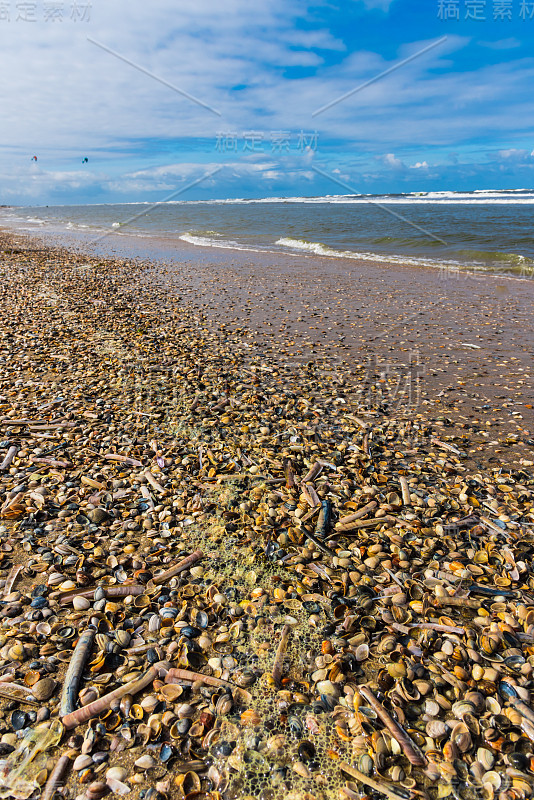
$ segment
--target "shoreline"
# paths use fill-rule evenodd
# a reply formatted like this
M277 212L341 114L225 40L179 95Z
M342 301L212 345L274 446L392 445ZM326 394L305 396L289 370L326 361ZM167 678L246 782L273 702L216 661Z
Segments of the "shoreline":
M349 268L362 266L377 269L416 269L431 270L437 274L452 277L458 276L483 281L489 278L530 282L534 281L534 275L527 277L512 272L487 270L481 265L456 262L452 256L450 260L444 258L435 260L431 255L424 256L413 254L400 255L393 253L361 253L342 250L322 253L304 249L293 252L288 249L278 249L227 242L223 245L218 246L215 239L213 244L205 245L196 244L186 238L166 233L155 236L151 234L131 232L126 221L123 229L106 229L87 231L75 226L68 230L63 228L39 230L39 228L18 228L16 224L6 226L6 233L43 239L49 246L59 245L68 249L85 248L89 254L96 252L105 255L111 247L113 253L123 253L128 257L138 257L151 260L156 253L164 259L175 258L177 253L185 258L202 259L201 252L212 252L215 260L233 256L285 260L299 259L321 259L326 262L340 262ZM98 250L98 244L105 239L109 244ZM309 242L310 245L324 247L320 242ZM0 225L6 225L6 220L0 219Z
M137 800L152 785L166 799L201 791L230 800L252 797L335 800L349 775L364 783L374 772L382 784L429 792L466 770L487 743L474 715L491 715L498 727L504 709L503 681L512 682L522 698L534 688L532 540L534 529L532 436L524 400L531 387L514 358L527 358L513 330L496 333L495 325L532 310L528 293L508 292L500 302L488 287L449 287L450 293L421 273L407 288L400 273L333 274L324 263L299 263L299 269L235 259L228 262L148 263L114 256L107 259L26 243L1 236L0 375L0 539L2 543L0 669L12 706L0 699L6 729L1 744L16 763L17 728L61 719L77 727L56 737L48 756L70 760L66 796L86 800L113 790ZM449 360L436 361L439 331L473 336L482 300L500 346L491 362L487 350L462 352L453 341ZM59 707L80 632L90 645L70 715ZM393 742L381 722L390 718L425 754L417 756L405 746L389 748L386 765L369 742ZM22 788L16 769L4 776L13 794L42 786L50 771L27 769ZM515 369L504 376L507 395L485 398L505 360ZM94 701L99 741L81 749ZM494 751L491 769L505 780L508 751ZM36 695L33 721L15 693L21 688ZM530 742L517 723L517 765ZM407 371L406 357L419 353L425 373ZM445 760L440 749L457 741L470 745ZM118 704L112 693L126 685L137 694ZM460 320L447 318L445 304L459 303ZM488 375L474 375L483 362Z
M290 361L296 371L311 355L339 371L342 380L350 382L351 365L356 365L353 377L363 380L369 401L375 402L382 384L384 402L412 413L414 409L435 416L446 416L452 429L461 436L464 429L477 433L485 432L481 417L489 414L494 420L488 429L497 436L478 436L478 446L486 449L490 457L499 457L501 443L507 441L505 450L512 459L531 458L534 439L534 347L521 333L534 329L534 282L488 282L473 273L440 274L432 268L353 261L317 256L284 254L281 258L226 250L216 252L193 246L154 250L152 241L146 250L135 240L128 248L107 249L114 238L110 235L102 245L102 253L92 254L83 247L64 250L78 258L124 259L142 266L143 281L164 295L170 292L200 310L215 326L222 324L230 331L246 324L254 350L267 352L270 359ZM54 246L38 237L18 236L25 242L35 242L54 253ZM410 395L406 404L399 393L404 390Z

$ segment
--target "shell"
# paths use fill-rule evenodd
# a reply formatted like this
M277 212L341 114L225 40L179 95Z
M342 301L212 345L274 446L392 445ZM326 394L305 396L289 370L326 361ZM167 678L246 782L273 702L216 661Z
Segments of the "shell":
M134 242L123 236L117 257L58 249L2 232L0 323L0 670L2 775L9 782L22 770L30 786L5 786L12 796L40 790L63 754L75 764L65 795L91 800L110 794L195 800L251 797L309 800L340 792L348 797L375 792L376 784L416 797L479 794L481 800L518 800L531 794L534 649L533 507L528 353L521 335L531 320L531 284L506 280L507 299L497 302L489 284L479 293L462 271L442 293L441 278L399 267L298 259L235 255L230 269L223 258L190 252L176 263L147 263L129 256ZM160 209L162 216L232 216L200 205ZM480 352L458 339L460 328L484 339L481 310L487 315L487 346ZM95 630L94 646L83 664L77 644L88 626ZM75 717L62 715L61 694L70 688L75 698ZM69 663L77 673L70 687L64 685ZM74 722L94 714L65 732L59 717ZM291 222L289 205L272 207ZM148 686L134 686L150 669ZM426 372L415 363L420 349Z

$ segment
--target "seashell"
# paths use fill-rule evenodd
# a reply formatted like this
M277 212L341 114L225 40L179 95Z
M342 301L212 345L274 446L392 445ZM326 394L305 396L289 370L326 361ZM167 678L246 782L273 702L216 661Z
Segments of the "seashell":
M183 718L176 721L170 728L169 733L172 739L181 739L186 736L191 726L191 720L187 718Z
M469 751L473 745L471 734L466 724L462 722L458 722L451 731L451 742L455 744L460 752L464 753Z
M281 757L284 753L286 742L286 736L283 734L276 734L271 736L267 739L266 746L268 753L275 757Z
M485 633L480 635L479 639L479 643L481 651L485 654L490 656L495 654L501 645L501 641L500 637L495 634L487 634Z
M45 622L39 622L36 627L36 631L39 635L44 636L49 636L51 632L51 627L49 623Z
M109 768L106 772L106 780L113 779L119 781L123 781L127 778L128 770L123 767L117 766Z
M79 694L79 700L81 706L87 705L92 702L98 698L98 693L96 689L92 687L86 687L81 690Z
M115 641L119 644L121 648L125 648L129 647L131 640L131 635L128 631L124 630L118 630L115 634Z
M38 795L62 751L81 759L63 794L98 800L105 792L154 800L218 800L222 798L306 800L338 794L378 796L377 785L393 796L476 797L480 800L522 800L532 794L534 760L528 725L514 692L532 709L534 622L531 526L534 495L528 449L526 358L518 366L488 349L489 373L508 389L481 407L487 375L478 389L468 368L464 396L457 390L433 408L433 384L422 383L420 403L397 402L399 371L386 369L387 341L374 342L370 359L349 357L339 335L354 323L357 296L346 275L293 283L276 268L255 276L247 269L228 270L226 292L217 297L216 269L184 265L184 278L154 267L121 257L105 259L13 243L5 235L3 267L4 296L2 342L0 520L0 689L2 695L0 757L18 768L42 731L48 742L25 771ZM109 703L105 711L56 741L61 683L86 625L96 627L96 643L80 669L79 708L151 672L145 689ZM404 749L358 691L365 683L428 759L425 775L405 757ZM377 303L384 319L403 316L398 294L390 287L372 296L358 335L364 348ZM343 761L377 783L346 783L338 772ZM196 672L189 680L166 684L166 668ZM481 449L478 431L487 427L497 444ZM435 385L461 377L450 363ZM459 315L467 314L468 293L461 291ZM322 537L327 508L333 536ZM187 295L179 302L173 288L183 282ZM518 317L529 303L517 292Z
M148 770L154 768L157 764L156 760L151 756L146 754L136 759L134 765L139 769L144 770Z
M153 712L160 702L156 696L152 695L148 695L142 699L140 705L142 709L150 714Z
M381 638L378 644L377 649L379 653L386 653L391 652L395 649L397 645L397 641L395 637L391 635L387 635Z
M125 796L131 792L131 788L124 782L112 777L106 777L106 783L109 788L113 793L121 796Z
M190 737L193 739L196 738L201 738L204 734L206 730L206 726L202 722L198 721L192 724L188 732Z
M475 708L473 704L464 700L457 702L453 704L451 709L453 713L457 718L462 719L465 714L474 714Z
M104 723L106 731L112 731L118 728L121 723L121 718L117 713L113 712L105 717Z
M447 725L441 720L436 719L428 722L426 726L426 731L427 735L433 739L438 740L443 738L447 735L449 730Z
M10 722L11 728L15 731L20 731L25 728L28 723L28 715L24 711L20 710L14 710L10 716Z
M199 792L201 788L201 782L199 777L197 773L189 771L179 777L181 777L180 785L183 793L187 796L194 792Z
M429 716L435 717L439 715L440 711L440 707L436 700L432 699L426 699L424 705L424 709L425 713Z
M160 630L161 626L161 619L158 614L153 614L150 618L148 628L150 633L154 633Z
M137 704L132 704L129 711L129 716L133 719L141 720L144 716L144 710L141 705Z
M46 677L37 681L32 687L32 693L35 698L40 701L47 701L54 693L57 686L57 682L51 678Z
M106 650L107 646L111 641L111 638L107 635L103 633L97 633L95 639L96 645L99 650L104 651Z
M24 681L25 685L29 687L33 686L37 682L38 682L41 676L39 672L35 670L28 670L24 677Z
M317 692L321 695L333 695L334 697L338 697L340 693L340 687L329 680L321 680L316 684L316 688Z
M495 762L495 758L492 752L486 748L478 747L476 755L478 760L482 766L485 772L491 770Z
M494 696L487 696L485 699L485 704L488 711L493 714L501 714L501 706L498 699Z
M358 757L357 765L358 769L365 775L369 777L373 774L374 768L374 763L372 758L367 754L363 754Z
M193 609L190 614L190 621L192 625L201 629L204 629L208 627L209 620L208 615L205 611L198 609Z
M394 784L398 784L404 781L406 776L403 768L399 765L395 765L389 769L387 773L389 777Z
M180 719L187 718L191 718L195 714L196 710L196 706L188 703L183 703L175 707L175 711Z
M73 761L73 770L78 771L84 769L93 765L93 761L90 755L85 754L81 754Z
M71 626L63 626L58 630L56 635L61 639L65 641L68 641L73 639L77 636L77 632L75 628Z
M501 786L502 781L501 777L498 772L493 771L489 771L484 774L483 779L483 784L491 786L495 790L499 790Z
M85 795L88 800L100 800L108 791L108 787L106 783L99 781L95 781L90 783L86 791Z
M356 660L360 662L366 660L369 656L369 647L367 643L363 643L356 647L354 654L355 654Z
M217 716L224 716L232 712L233 706L233 700L231 694L226 693L219 698L216 704L215 709Z
M183 687L178 684L166 684L161 687L159 691L162 696L169 702L175 702L183 693Z
M138 609L148 608L151 604L150 598L145 594L139 595L134 598L133 605Z
M23 644L19 642L9 648L8 653L8 657L12 660L17 661L21 661L25 658L26 652L25 648Z
M316 755L316 749L313 743L308 740L305 740L299 743L298 750L298 755L301 760L302 761L307 764L315 759Z
M247 726L255 726L259 725L261 721L261 717L255 710L249 709L241 714L241 721L242 725Z

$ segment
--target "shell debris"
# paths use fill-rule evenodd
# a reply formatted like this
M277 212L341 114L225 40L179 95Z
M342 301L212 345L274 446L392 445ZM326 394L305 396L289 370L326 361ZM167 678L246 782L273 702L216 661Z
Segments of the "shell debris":
M527 468L467 459L465 438L449 437L441 421L418 409L408 415L369 402L363 405L350 400L364 373L349 362L330 370L319 350L303 369L286 363L283 356L255 349L244 328L228 327L152 280L149 265L82 257L93 269L77 270L82 256L60 250L22 248L4 256L1 268L0 343L4 364L0 378L0 741L0 796L6 796L5 770L16 771L25 757L19 743L65 721L58 735L28 763L20 792L52 791L65 780L64 797L95 800L112 793L133 799L312 800L363 796L369 789L393 797L458 797L459 786L470 796L515 800L531 796L534 785L534 573L534 482ZM46 307L42 284L53 292L54 302Z

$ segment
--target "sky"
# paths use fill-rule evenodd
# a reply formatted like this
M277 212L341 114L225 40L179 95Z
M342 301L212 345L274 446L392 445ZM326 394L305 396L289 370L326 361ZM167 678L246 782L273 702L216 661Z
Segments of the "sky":
M532 188L534 165L534 1L518 0L267 0L150 0L64 0L0 0L0 204L31 205L227 198L455 190Z

